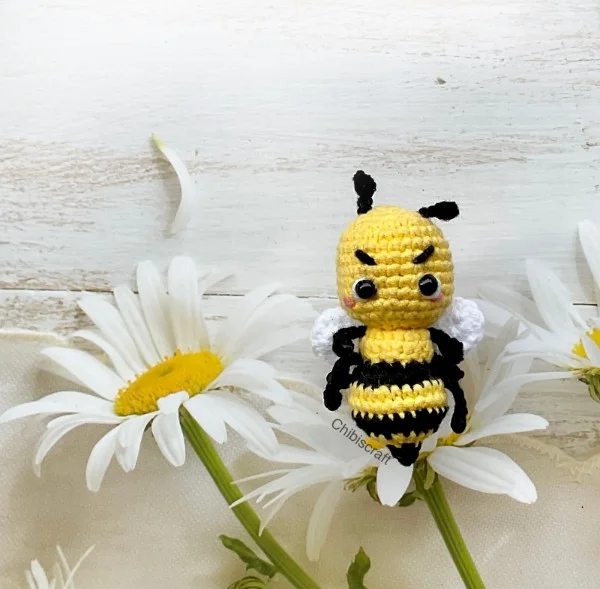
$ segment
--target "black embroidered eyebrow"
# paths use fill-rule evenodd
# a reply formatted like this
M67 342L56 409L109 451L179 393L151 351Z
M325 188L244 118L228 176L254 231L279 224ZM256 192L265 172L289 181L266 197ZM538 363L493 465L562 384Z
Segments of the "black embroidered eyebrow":
M421 264L427 261L434 253L435 249L433 245L429 245L427 248L413 259L413 263L416 264Z
M374 266L376 265L376 261L369 255L367 253L360 249L359 249L355 251L355 255L358 259L358 260L367 265Z

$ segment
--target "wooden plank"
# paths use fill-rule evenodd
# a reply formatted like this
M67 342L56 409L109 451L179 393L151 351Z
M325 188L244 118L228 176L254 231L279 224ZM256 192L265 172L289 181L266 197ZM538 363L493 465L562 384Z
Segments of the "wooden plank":
M527 389L522 392L514 408L516 412L524 411L543 415L551 422L551 429L541 435L543 440L555 445L575 456L582 457L597 451L600 437L600 404L594 403L588 396L585 386L579 383L569 383L553 382ZM18 293L0 292L0 327L5 327L52 331L64 335L89 324L86 317L79 310L76 303L83 293L23 292ZM318 390L325 381L325 376L330 366L313 356L308 340L309 321L307 323L307 339L277 353L274 362L288 373L301 377L314 384ZM237 296L218 296L207 296L205 310L211 329L218 328L218 324L234 307L239 300ZM320 311L334 305L335 301L324 299L310 299L311 303Z
M295 2L225 3L137 0L128 3L51 0L23 10L18 2L0 6L0 114L0 289L104 290L132 279L135 262L149 257L164 265L173 254L186 252L217 265L236 262L242 271L237 293L261 279L281 278L292 291L311 297L334 294L334 250L339 233L355 212L350 177L359 166L374 174L380 186L377 200L416 208L440 199L455 198L462 206L463 216L446 227L456 257L459 292L472 296L480 284L500 277L505 284L524 289L522 258L531 254L546 259L570 285L576 301L593 301L591 285L575 243L576 223L584 217L600 220L598 146L600 139L598 96L599 27L594 0L492 0L482 5L467 1L404 3L385 0L369 11L360 0L307 3L300 10ZM179 191L168 167L157 160L146 140L154 130L182 155L195 176L201 198L194 222L179 236L167 239L165 231L175 211Z

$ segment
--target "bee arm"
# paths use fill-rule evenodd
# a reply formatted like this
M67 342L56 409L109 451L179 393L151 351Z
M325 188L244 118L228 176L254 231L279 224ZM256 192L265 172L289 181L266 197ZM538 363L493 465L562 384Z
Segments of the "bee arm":
M366 326L352 326L350 327L342 328L333 335L332 351L340 358L351 357L356 353L354 340L361 338L366 334Z
M446 360L455 365L459 364L464 358L464 351L463 344L458 340L450 336L443 331L437 328L431 328L429 329L432 342L437 346L440 354Z
M456 433L462 433L465 431L467 423L468 410L464 392L458 380L446 382L445 383L446 388L450 391L453 396L455 403L454 411L451 420L451 428Z
M340 407L342 400L342 393L341 391L349 387L352 380L353 367L362 362L361 355L354 351L352 354L338 359L327 377L327 383L323 395L324 404L328 410L335 411Z

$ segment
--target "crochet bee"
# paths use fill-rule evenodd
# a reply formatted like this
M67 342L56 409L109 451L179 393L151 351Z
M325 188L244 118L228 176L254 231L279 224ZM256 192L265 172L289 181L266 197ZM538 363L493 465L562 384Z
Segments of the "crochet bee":
M461 299L453 300L454 284L453 265L449 246L441 230L431 221L433 217L447 222L460 214L455 202L441 202L414 212L395 206L372 206L377 183L368 175L358 170L353 179L357 196L358 216L342 234L337 251L337 290L342 309L326 311L317 321L313 330L313 347L318 355L326 355L331 349L338 358L328 376L323 402L329 410L338 410L342 401L342 390L349 389L348 400L356 425L367 434L369 444L377 448L387 447L394 458L407 467L417 460L423 441L437 431L449 410L447 391L455 398L451 426L455 433L463 433L467 422L467 407L460 381L464 374L458 365L463 359L465 345L470 348L483 336L483 317L475 303Z

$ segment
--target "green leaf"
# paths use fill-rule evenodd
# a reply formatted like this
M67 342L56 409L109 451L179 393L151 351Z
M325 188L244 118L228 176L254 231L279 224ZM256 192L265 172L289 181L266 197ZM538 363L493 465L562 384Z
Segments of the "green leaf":
M348 589L367 589L364 583L364 578L370 569L371 565L371 561L365 552L362 547L361 547L356 555L347 572Z
M417 491L412 491L404 494L397 504L400 507L406 507L412 505L419 497Z
M228 589L267 589L267 585L265 581L255 576L251 575L243 578L233 584L229 585Z
M269 578L271 578L277 573L277 569L270 563L260 558L254 551L244 544L241 540L229 537L224 535L220 535L219 538L226 548L236 553L237 555L246 565L247 570L252 569Z
M430 466L428 462L426 464L427 468L425 477L424 482L424 489L426 490L430 489L433 484L434 484L436 477L436 473L432 467Z

